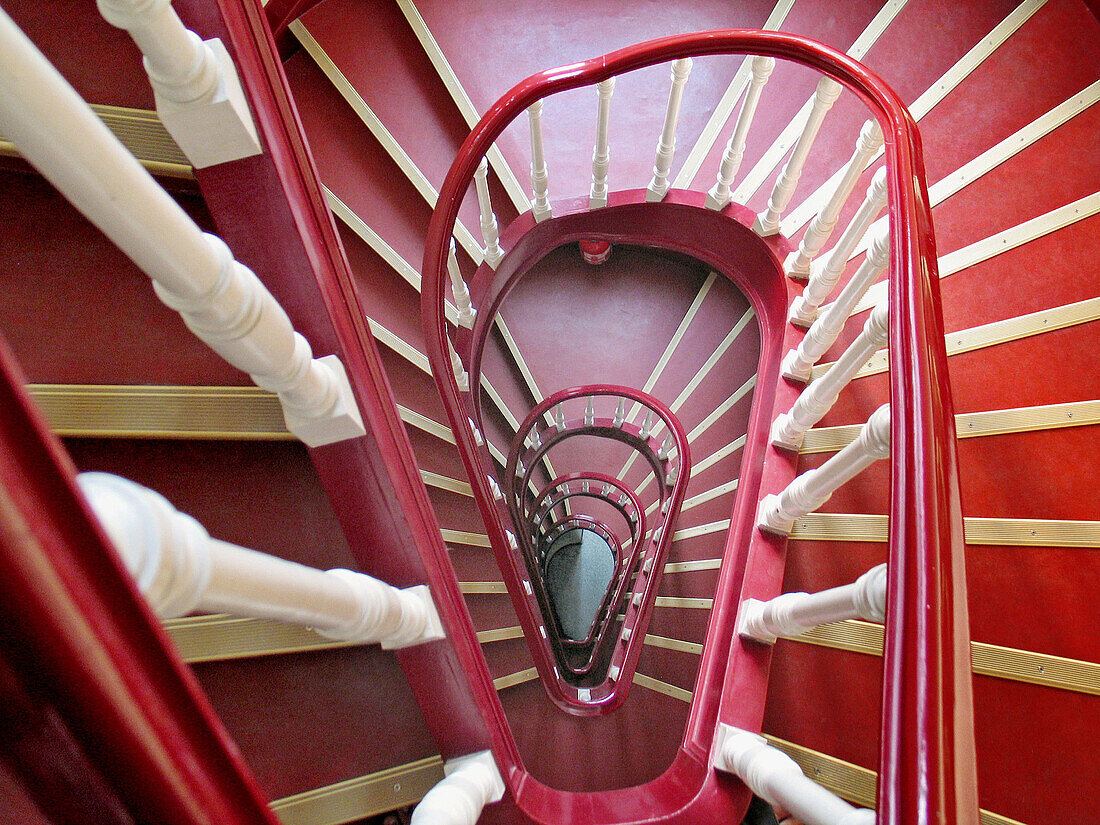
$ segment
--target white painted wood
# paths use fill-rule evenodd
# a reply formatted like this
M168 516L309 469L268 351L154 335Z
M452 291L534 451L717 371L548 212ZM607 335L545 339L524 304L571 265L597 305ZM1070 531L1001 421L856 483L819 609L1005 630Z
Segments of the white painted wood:
M537 222L552 216L548 193L548 172L544 150L541 120L543 108L543 100L538 100L527 109L529 120L532 156L531 169L532 188L533 192L532 211Z
M766 209L757 216L752 228L760 236L768 236L778 233L780 217L787 206L797 186L803 167L826 115L842 91L841 84L829 77L822 77L818 84L807 120L789 159L776 181Z
M596 140L593 152L593 173L590 194L589 209L606 207L608 193L607 176L609 161L609 140L608 136L610 112L610 103L615 87L615 78L613 77L595 84L598 95L598 108Z
M841 211L871 157L883 145L883 134L876 120L867 120L864 125L857 140L853 155L842 171L841 176L821 211L814 219L801 240L799 249L788 256L785 266L788 275L795 278L809 278L811 263L832 235Z
M449 760L444 763L445 778L435 785L416 806L411 817L411 825L475 825L485 805L500 800L505 792L505 784L489 750ZM507 686L526 680L511 681ZM531 678L537 678L536 672Z
M890 405L883 405L873 413L861 430L859 436L821 466L797 476L782 493L769 495L761 500L757 514L757 526L762 530L783 535L790 535L796 519L814 511L827 501L838 488L876 461L888 457L890 450Z
M677 125L685 86L693 64L691 58L683 58L671 62L671 84L662 133L658 142L653 177L647 187L646 200L652 202L662 200L668 192L669 186L668 176L674 154Z
M499 245L499 232L497 219L493 211L487 178L488 166L487 159L483 157L475 173L475 185L480 211L480 224L485 245L484 260L494 271L504 255Z
M0 14L0 51L4 56L0 72L0 128L19 148L22 154L153 280L155 293L166 305L180 312L190 329L224 359L249 374L259 386L279 394L288 430L312 447L363 435L365 430L343 368L334 356L315 360L308 342L293 329L290 319L251 270L235 260L222 240L203 232L121 144L5 14Z
M310 627L327 638L366 643L380 642L387 648L403 647L445 637L426 585L400 590L364 574L346 570L323 571L211 538L199 522L175 509L163 496L128 479L105 473L82 473L77 477L81 489L154 612L161 618L175 618L195 611L274 620Z
M885 344L887 332L887 305L884 301L872 311L861 333L845 351L826 375L810 383L799 396L791 410L778 416L773 423L771 431L771 443L777 447L798 451L808 430L821 420L835 403L840 392L874 353Z
M451 237L450 241L447 265L454 301L458 311L458 320L461 325L472 329L476 315L476 310L472 305L470 294L467 286L464 281L457 257L455 240Z
M463 363L448 335L447 341L451 364L459 390L463 392L469 392L469 378Z
M715 737L713 764L716 769L735 774L758 796L774 806L781 806L789 812L793 818L807 825L874 825L877 816L873 810L855 808L803 774L797 763L783 752L769 745L763 737L725 724L719 724Z
M737 119L733 133L727 143L715 184L708 193L706 207L716 210L724 208L731 200L730 188L740 166L743 158L748 132L755 114L763 88L774 69L775 61L772 57L756 56L751 59L752 75L748 90Z
M852 619L860 619L882 623L885 617L887 568L884 563L864 573L854 583L813 593L789 592L767 601L748 599L742 602L737 621L737 632L742 637L772 645L779 637L788 638L798 636L821 624Z
M813 366L837 340L853 308L889 264L890 242L888 227L884 227L875 237L864 261L841 291L837 298L813 323L798 347L790 351L784 359L780 369L784 377L803 382L809 381Z
M184 26L168 0L96 0L101 14L110 24L128 31L144 56L144 64L153 88L157 112L164 126L194 167L201 168L258 154L262 151L253 119L232 59L219 39L205 41Z

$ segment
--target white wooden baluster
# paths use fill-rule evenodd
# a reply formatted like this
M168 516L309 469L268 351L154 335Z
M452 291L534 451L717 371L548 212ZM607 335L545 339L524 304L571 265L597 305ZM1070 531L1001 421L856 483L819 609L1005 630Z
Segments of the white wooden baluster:
M162 618L173 618L197 611L275 620L309 627L329 638L368 643L380 642L387 648L402 647L444 637L443 629L426 585L400 590L364 574L346 570L323 571L211 538L197 520L176 510L163 496L128 479L105 473L82 473L77 477L81 489L154 612Z
M827 501L834 491L876 461L888 457L890 449L890 420L889 405L883 405L875 411L861 429L856 439L819 467L797 476L781 494L769 494L760 503L757 515L757 525L761 530L789 536L795 520L815 510Z
M882 145L883 135L876 120L867 120L864 125L856 142L855 150L827 202L812 222L802 239L798 250L791 253L785 263L787 274L793 278L805 279L809 277L811 263L829 239L836 225L840 212L869 161Z
M499 233L497 220L492 208L491 198L488 186L488 160L483 156L475 173L475 185L480 213L480 225L485 245L484 260L494 271L504 255L499 243Z
M769 745L763 737L725 724L719 724L715 737L713 763L715 768L735 774L758 796L774 806L781 806L804 825L874 825L877 820L874 810L853 807L805 775L797 763L783 752Z
M755 114L763 88L774 68L775 62L773 57L755 56L751 62L752 74L747 92L736 122L734 131L727 143L715 185L711 188L706 199L706 207L716 210L724 208L731 200L730 188L743 158L748 132Z
M554 421L559 432L566 430L566 419L562 404L558 404L554 410Z
M476 315L476 310L473 308L469 291L464 281L456 254L456 243L453 236L450 241L447 267L452 289L452 293L458 312L458 320L461 325L468 328L472 328Z
M886 203L886 167L881 167L873 176L864 200L837 243L824 258L814 262L811 267L811 275L802 295L796 298L791 307L788 320L797 325L807 327L816 319L819 307L833 291L855 248Z
M609 163L609 147L608 134L611 98L615 87L615 78L613 77L595 84L598 95L598 112L596 141L593 152L593 172L589 208L594 209L606 207L608 198L607 174Z
M672 449L674 442L671 434L667 434L661 446L657 452L657 458L663 461L668 457Z
M292 328L290 319L252 271L236 260L221 239L202 232L184 210L160 187L5 14L0 11L0 47L5 71L0 72L0 130L51 183L154 281L154 291L165 304L180 312L189 328L223 358L252 377L263 388L279 394L288 430L311 447L364 435L365 429L342 364L335 356L314 360L308 342Z
M805 162L825 116L841 92L842 85L828 77L822 77L817 86L808 119L787 163L777 179L766 210L759 214L752 228L760 237L776 234L779 230L779 221L795 190Z
M411 825L475 825L485 805L499 800L504 796L505 784L489 750L444 762L445 778L435 785L416 806L411 817Z
M812 367L837 340L852 309L864 295L869 287L886 268L889 262L890 244L888 226L884 225L876 230L865 259L833 303L828 306L814 322L797 348L790 351L783 361L781 370L784 377L803 382L808 381Z
M536 221L541 221L552 216L552 212L548 195L548 172L544 151L541 120L543 108L543 100L538 100L528 108L532 154L531 173L533 194L532 203L532 212Z
M625 416L625 398L619 397L613 419L613 426L617 428L622 426Z
M469 391L469 378L461 359L449 337L447 340L451 363L459 390L463 392Z
M647 410L640 428L639 437L644 440L648 439L652 431L653 425L653 410Z
M840 392L872 355L885 344L887 332L887 305L885 300L873 309L862 331L825 375L809 384L799 396L790 411L777 417L771 429L771 443L778 447L798 451L801 446L806 432L823 418L836 401Z
M771 644L779 637L790 638L796 637L821 624L852 619L859 619L882 623L885 617L887 568L884 563L864 573L854 583L813 593L789 592L767 601L748 599L741 604L737 621L737 631L740 636Z
M654 169L654 175L647 187L646 201L662 201L670 186L668 176L674 154L677 125L684 89L692 67L691 57L674 60L671 66L671 84L662 133L658 143Z
M586 407L584 415L584 422L585 426L593 426L595 421L594 400L594 396L589 396L587 399Z
M258 154L262 151L252 116L234 65L222 42L218 38L203 42L197 34L185 28L167 0L97 0L102 17L114 26L127 30L144 55L144 64L153 88L156 108L160 119L193 166L200 168Z

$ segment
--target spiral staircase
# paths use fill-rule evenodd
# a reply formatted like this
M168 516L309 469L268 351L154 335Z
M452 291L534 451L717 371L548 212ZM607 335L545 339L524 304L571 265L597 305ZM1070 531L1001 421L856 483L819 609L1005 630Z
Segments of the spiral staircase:
M319 353L343 352L352 377L393 403L363 410L369 438L309 450L288 435L275 400L208 350L155 297L144 275L4 143L1 329L39 406L77 469L116 472L158 491L220 538L319 568L356 567L402 587L428 582L443 614L468 618L472 634L397 652L327 639L306 629L220 615L169 619L164 627L232 741L215 731L207 773L251 771L231 801L260 794L283 823L351 823L416 803L443 775L443 759L491 748L512 783L504 801L487 806L480 821L639 821L654 816L736 820L748 797L741 784L700 772L716 719L746 719L823 786L858 805L875 806L884 710L918 688L883 671L884 627L862 619L830 623L768 647L738 640L733 625L745 570L760 568L761 592L816 591L849 583L886 559L892 462L875 463L775 543L754 528L758 499L853 442L862 422L893 397L885 353L874 354L794 455L768 448L768 427L801 387L778 377L779 360L804 334L784 318L804 284L781 273L859 140L869 107L845 90L824 118L776 236L751 231L809 114L820 73L781 59L763 87L727 208L706 205L752 73L742 55L697 53L684 83L666 196L646 198L675 73L661 60L566 90L582 60L670 33L739 28L794 32L848 53L892 86L918 122L933 220L964 522L978 798L983 823L1099 822L1100 655L1095 638L1100 505L1093 472L1100 414L1099 281L1089 256L1099 243L1100 22L1079 0L988 2L948 8L932 2L617 5L370 2L173 3L187 25L231 48L268 153L194 171L158 124L139 52L87 2L41 5L6 0L4 8L204 229L217 232L261 278ZM38 662L19 605L7 599L3 674L6 728L0 790L12 823L141 821L163 811L152 777L125 775L122 742L55 688L59 664ZM882 288L874 285L822 362L835 362L858 335ZM839 237L880 165L875 154L836 221ZM567 66L555 95L514 83L553 66ZM592 178L599 122L607 140L606 184ZM605 559L595 583L572 560L588 553ZM178 703L209 724L185 677ZM609 239L610 257L590 264L581 247ZM854 249L842 284L874 253ZM525 113L538 96L540 150ZM133 597L119 584L105 603L127 605ZM550 198L538 197L541 166Z

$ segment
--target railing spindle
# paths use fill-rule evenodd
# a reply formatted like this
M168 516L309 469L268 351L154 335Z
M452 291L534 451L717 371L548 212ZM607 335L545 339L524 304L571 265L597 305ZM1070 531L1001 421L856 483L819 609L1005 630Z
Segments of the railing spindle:
M533 195L532 204L532 212L536 221L541 221L552 216L548 193L548 171L544 151L541 118L543 107L543 100L538 100L527 109L529 120L532 156L531 169L531 175Z
M468 328L472 328L476 315L476 310L473 308L469 291L464 281L456 254L456 244L453 236L450 242L448 261L448 268L454 301L458 310L458 319L460 324Z
M883 166L873 176L864 200L836 244L823 260L816 261L811 267L811 276L802 294L792 302L789 319L793 324L809 327L817 317L818 309L833 291L855 248L886 203L886 170Z
M497 219L492 209L492 204L488 184L488 162L484 156L480 162L475 173L475 186L479 205L481 229L485 245L484 260L494 271L504 255L499 245L499 232Z
M794 479L782 493L767 495L759 504L757 525L761 530L789 536L795 520L815 510L827 501L838 488L876 461L888 457L890 452L890 406L885 404L875 411L861 429L858 437L818 468L805 472Z
M444 762L444 778L425 794L412 812L411 825L475 825L485 805L500 800L505 792L505 784L489 750Z
M867 120L864 125L856 142L856 147L838 182L825 205L814 219L801 240L799 249L788 256L785 266L788 275L794 278L804 279L808 278L812 261L818 254L832 234L842 209L869 160L883 144L883 135L876 120Z
M669 186L668 176L674 154L677 125L684 89L693 64L692 58L683 58L671 62L671 84L662 133L658 143L654 169L654 175L647 187L646 200L652 202L662 200L668 192Z
M755 114L763 88L774 68L775 62L773 57L755 56L751 62L752 74L747 92L736 122L734 131L727 143L715 184L708 193L706 200L706 207L716 210L724 208L731 200L731 187L743 158L748 132Z
M777 179L766 209L757 216L752 228L760 237L776 234L779 230L779 219L794 193L806 159L825 117L842 90L841 84L828 77L822 77L818 84L807 121L787 163Z
M781 366L782 375L790 379L804 382L809 380L811 368L837 340L852 309L879 275L885 270L889 263L890 245L888 226L883 226L875 235L868 250L866 258L835 300L814 322L797 348L790 351Z
M887 332L887 303L883 302L875 307L868 318L862 331L825 375L809 384L799 396L789 412L782 414L775 419L771 431L771 443L775 446L792 450L799 450L807 431L822 419L835 403L841 390L845 387L868 358L885 344Z
M608 194L607 175L609 163L609 140L608 135L610 111L610 103L615 87L615 78L611 77L596 84L598 96L598 112L596 141L593 152L593 171L590 195L589 209L606 207Z
M461 392L469 392L469 378L461 359L448 336L447 341L452 369L454 373L458 387Z

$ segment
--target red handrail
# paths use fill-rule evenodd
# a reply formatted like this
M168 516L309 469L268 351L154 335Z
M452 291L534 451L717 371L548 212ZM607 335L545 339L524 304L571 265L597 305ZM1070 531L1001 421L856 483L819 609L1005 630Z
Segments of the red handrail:
M969 639L966 609L962 522L954 441L954 423L946 366L935 249L919 137L903 101L884 82L852 58L807 38L777 32L726 30L667 37L632 46L598 58L539 73L517 84L492 107L464 142L446 178L428 232L423 271L422 307L429 356L465 460L475 454L471 436L458 422L465 421L457 384L450 370L443 310L447 250L460 204L471 183L475 167L504 129L538 99L654 64L686 57L733 53L765 55L791 60L818 70L848 87L873 111L885 135L892 251L889 281L889 350L892 415L891 494L888 558L890 568L877 811L880 825L977 822ZM489 495L481 472L469 472L479 498Z

